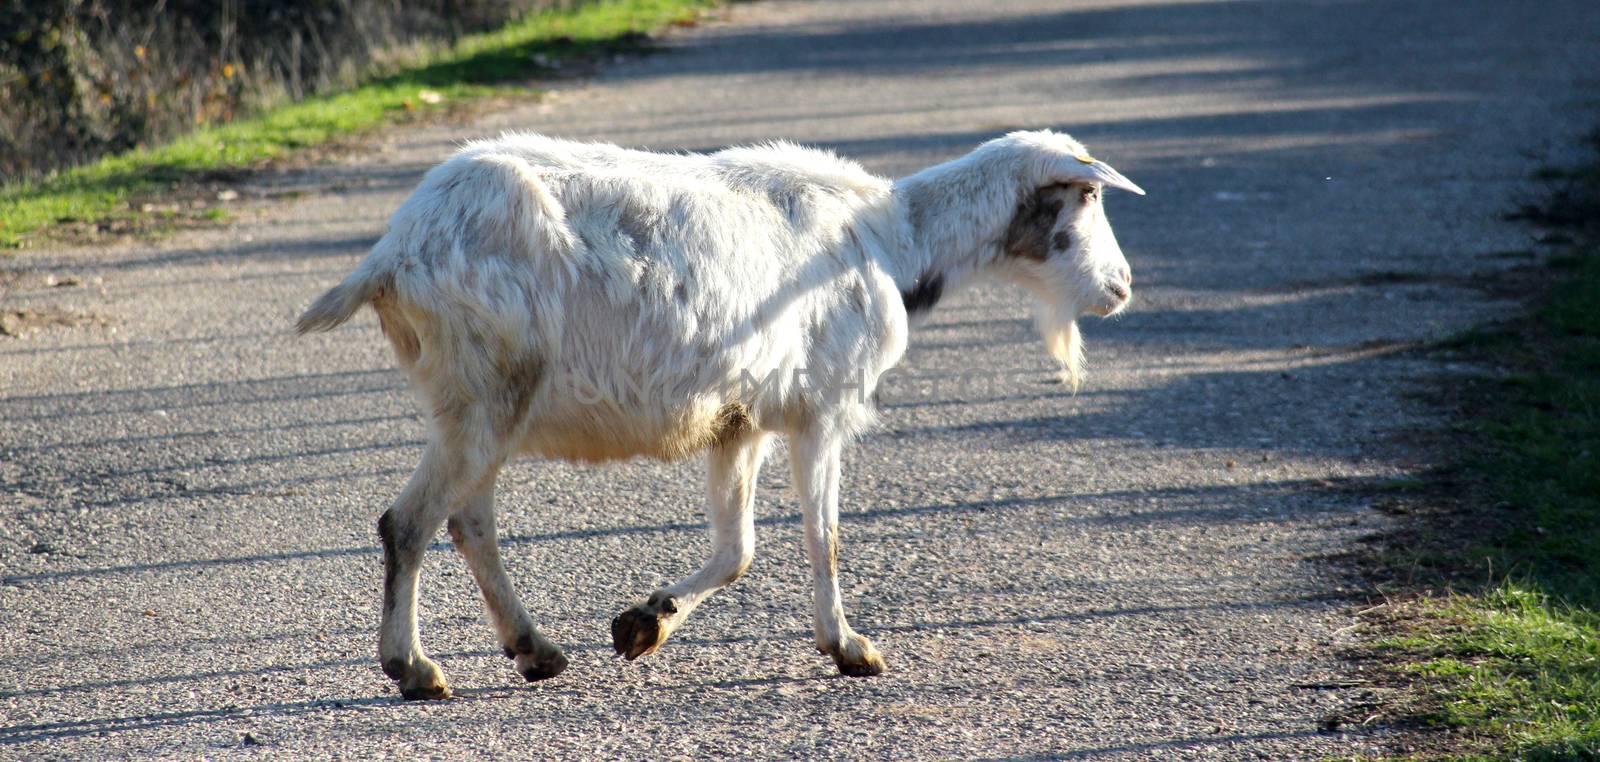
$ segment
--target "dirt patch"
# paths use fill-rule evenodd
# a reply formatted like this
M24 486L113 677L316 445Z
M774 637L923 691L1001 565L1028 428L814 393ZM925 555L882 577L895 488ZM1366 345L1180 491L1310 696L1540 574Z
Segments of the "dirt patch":
M19 339L49 328L91 326L103 327L112 325L114 321L107 317L92 313L79 312L49 307L10 309L0 310L0 337Z
M1342 683L1349 684L1358 691L1350 703L1319 719L1321 732L1333 732L1359 727L1382 725L1402 732L1393 750L1407 759L1453 758L1477 753L1488 754L1497 748L1495 740L1466 729L1445 729L1430 723L1427 718L1438 716L1445 698L1439 693L1430 689L1426 680L1414 674L1396 669L1396 655L1385 649L1364 645L1344 650L1341 655L1351 664L1350 677ZM1460 626L1431 615L1421 602L1434 591L1426 590L1407 598L1386 599L1356 613L1368 643L1403 637L1424 627L1433 628Z

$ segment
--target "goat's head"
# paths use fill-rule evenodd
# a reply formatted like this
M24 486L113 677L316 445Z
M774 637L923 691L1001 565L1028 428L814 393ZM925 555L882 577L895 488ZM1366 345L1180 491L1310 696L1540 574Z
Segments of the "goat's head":
M1104 187L1119 188L1142 195L1144 191L1108 165L1090 157L1082 145L1065 135L1044 131L1007 135L1023 153L1024 196L1009 226L1003 243L1004 271L1036 298L1038 323L1049 351L1063 366L1068 382L1077 388L1081 365L1081 341L1076 321L1082 315L1112 316L1124 309L1132 298L1132 273L1101 205Z

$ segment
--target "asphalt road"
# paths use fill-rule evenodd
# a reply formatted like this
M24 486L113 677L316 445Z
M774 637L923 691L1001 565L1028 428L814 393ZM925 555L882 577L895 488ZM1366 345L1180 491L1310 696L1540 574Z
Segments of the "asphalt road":
M237 224L153 243L21 254L0 276L5 309L61 309L96 319L0 343L0 758L264 756L1239 758L1311 758L1381 750L1398 739L1380 728L1318 732L1318 719L1364 700L1360 691L1296 688L1339 676L1357 582L1330 560L1385 524L1354 483L1392 478L1419 464L1407 433L1429 423L1427 407L1410 399L1440 367L1397 350L1503 313L1514 304L1485 283L1533 249L1536 232L1499 217L1540 192L1530 174L1568 159L1594 121L1600 6L1588 0L1349 2L1102 0L1003 3L834 1L737 4L724 22L673 33L668 53L612 65L600 78L469 126L398 131L346 162L258 182ZM698 464L635 463L598 469L522 461L500 479L505 559L537 622L573 659L559 679L527 687L499 655L466 568L444 544L430 552L423 584L423 637L457 689L453 701L403 704L375 659L381 561L373 523L417 460L423 431L370 313L331 335L294 339L292 317L355 263L420 174L463 138L512 127L663 149L698 149L781 137L832 148L890 176L955 156L1010 128L1065 128L1151 193L1109 195L1108 208L1135 272L1139 299L1125 318L1087 325L1091 376L1076 397L1057 387L1016 292L984 287L947 301L915 337L900 380L886 391L886 425L846 457L842 574L853 625L876 639L893 671L878 679L841 679L811 645L806 567L781 452L761 475L758 558L746 578L705 605L658 655L630 664L610 655L609 617L704 557ZM1003 372L994 384L951 378L972 369Z

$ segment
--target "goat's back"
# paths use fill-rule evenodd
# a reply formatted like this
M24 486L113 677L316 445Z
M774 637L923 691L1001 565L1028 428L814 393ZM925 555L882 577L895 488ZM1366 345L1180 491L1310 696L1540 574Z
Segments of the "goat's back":
M660 154L526 135L472 143L428 175L390 220L389 230L357 272L386 279L373 301L403 363L435 411L449 407L448 400L488 398L510 368L539 367L538 388L527 407L545 431L582 431L589 455L551 440L532 446L549 454L596 459L640 454L669 455L690 451L707 435L699 429L725 419L728 393L749 378L786 377L797 368L858 366L860 353L893 336L899 294L877 265L879 253L901 235L887 182L829 154L786 145L733 149L714 154ZM747 414L757 419L792 415L782 388L765 408L753 402Z

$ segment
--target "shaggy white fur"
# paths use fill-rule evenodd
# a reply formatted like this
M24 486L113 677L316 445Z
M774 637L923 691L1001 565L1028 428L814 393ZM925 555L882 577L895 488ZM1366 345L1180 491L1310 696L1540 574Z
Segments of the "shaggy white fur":
M817 644L848 674L877 674L884 664L869 640L849 630L836 582L838 461L841 445L873 421L872 393L880 376L902 359L910 316L932 307L946 292L987 274L1019 285L1033 295L1045 344L1075 388L1080 376L1079 315L1115 313L1131 298L1131 277L1099 201L1102 185L1144 192L1062 133L1014 132L957 159L891 183L831 154L783 143L700 154L659 154L523 134L476 142L431 171L391 219L388 231L356 270L299 318L300 332L331 329L370 303L430 416L433 436L413 480L380 522L387 573L381 652L385 669L409 698L449 695L442 674L417 643L414 608L420 551L444 521L482 587L506 652L529 680L553 676L566 666L560 650L537 633L511 588L494 549L493 480L503 461L520 452L585 461L711 453L708 505L716 551L702 569L625 612L613 622L614 647L630 659L654 651L701 600L742 573L753 549L752 489L769 434L787 434L816 582Z

